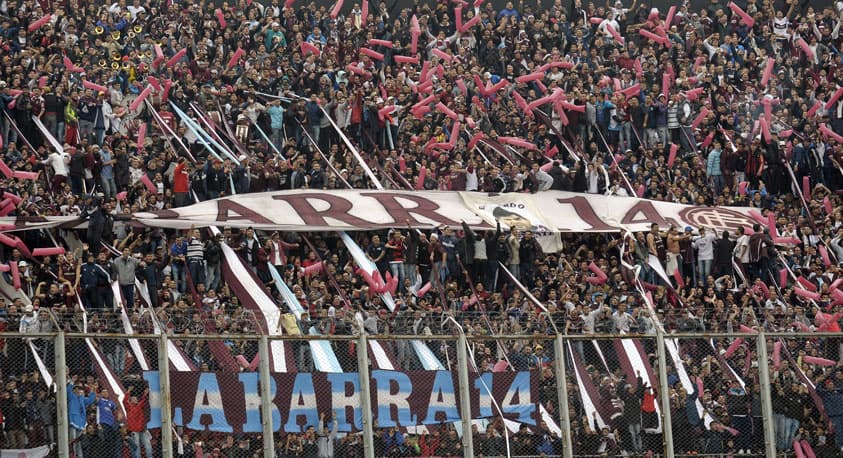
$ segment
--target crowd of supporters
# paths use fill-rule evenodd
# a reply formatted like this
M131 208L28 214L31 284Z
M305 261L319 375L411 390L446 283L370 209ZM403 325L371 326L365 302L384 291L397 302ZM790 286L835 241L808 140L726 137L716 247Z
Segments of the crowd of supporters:
M125 333L111 282L116 281L132 330L144 334L252 333L260 328L252 311L231 291L222 272L222 243L234 249L285 311L289 310L266 264L274 266L307 311L284 332L336 334L454 334L453 316L470 335L522 335L526 340L474 346L478 367L491 367L506 358L515 369L542 371L542 404L556 412L552 335L654 334L658 325L669 331L839 331L840 305L831 284L842 276L843 238L841 148L833 133L842 134L840 4L820 6L790 0L740 3L754 24L720 0L697 7L678 3L671 18L643 3L509 2L502 8L492 2L387 4L347 4L332 15L332 5L272 0L219 5L135 0L112 3L28 1L0 4L0 130L3 162L13 171L35 172L2 178L4 216L77 216L88 220L88 229L18 232L24 246L2 245L4 264L18 267L22 294L0 299L1 331ZM128 225L122 215L166 209L223 196L273 190L371 188L375 179L386 188L529 193L556 190L639 197L687 204L748 206L776 216L776 235L762 224L745 233L716 232L711 227L659 227L637 234L561 234L562 250L545 254L528 227L479 233L462 226L353 235L380 271L401 278L395 294L398 309L391 313L358 273L348 252L334 234L277 233L225 228L218 236L204 229L173 231ZM692 432L675 446L687 453L761 453L763 442L754 347L747 343L728 353L731 339L688 340L679 347L689 373L703 393L672 387L674 431ZM772 372L777 448L789 451L794 438L807 440L818 456L833 456L843 445L843 367L807 363L806 357L843 361L838 337L784 340L788 355ZM660 449L661 435L647 431L653 397L645 387L626 386L614 362L601 362L596 346L574 345L602 399L621 408L617 420L601 432L585 414L573 377L569 381L576 454L616 455ZM4 449L55 443L55 398L42 381L27 340L5 339L0 359ZM95 382L84 342L68 344L69 390L83 410L73 446L77 457L107 455L120 430L120 420L99 414L114 407ZM462 455L453 429L417 435L398 430L378 432L378 456ZM333 444L316 424L312 431L277 438L281 456L324 456L329 441L336 456L359 456L360 436L350 435ZM238 457L260 453L259 441L214 436L193 440L187 431L180 454ZM97 340L112 370L138 388L133 402L144 402L125 340ZM513 452L524 455L559 454L560 440L539 427L512 435ZM206 343L185 340L179 345L198 369L219 370L219 365ZM502 453L502 425L495 422L474 441L486 456ZM568 105L545 103L527 111L522 105L562 89ZM66 254L32 258L25 249L57 244L68 247ZM229 351L253 360L256 342L230 340ZM421 369L418 358L394 344L402 370ZM53 363L52 345L45 338L31 341L49 368ZM137 454L146 445L144 431L121 430ZM196 126L201 126L231 153L217 156ZM708 424L688 406L700 399L715 422ZM428 345L442 362L453 358L453 346ZM329 275L304 275L303 268L325 260ZM314 369L309 353L297 352L298 371ZM605 283L588 282L592 263L609 277ZM648 260L656 256L669 275L663 279ZM815 301L794 292L808 288L821 294ZM507 145L507 138L523 139L536 148ZM516 78L539 71L545 76L521 83ZM745 387L723 371L733 367ZM654 365L653 341L643 342ZM652 295L650 308L639 286ZM523 292L503 269L525 286Z

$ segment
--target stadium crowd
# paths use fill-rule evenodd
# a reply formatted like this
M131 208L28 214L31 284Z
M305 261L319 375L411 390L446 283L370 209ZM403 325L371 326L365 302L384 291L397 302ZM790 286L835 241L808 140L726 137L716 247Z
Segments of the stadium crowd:
M247 335L260 327L222 276L222 243L232 247L286 311L268 264L276 267L307 311L285 333L454 334L451 315L472 335L523 335L525 340L474 346L477 367L492 367L505 357L515 369L542 371L542 403L553 415L557 407L551 337L558 332L574 335L654 334L660 324L668 331L840 331L840 304L832 284L843 276L843 218L841 214L843 106L839 90L843 69L840 29L843 5L751 0L737 11L721 0L712 0L700 8L678 3L670 17L642 2L509 2L502 8L484 1L345 4L333 14L331 5L273 0L222 3L119 0L115 3L25 0L0 4L0 94L4 200L3 216L76 216L89 220L87 230L28 231L17 234L29 249L67 243L67 254L35 258L19 247L1 245L4 263L18 265L24 298L0 298L0 331L124 332L109 282L116 281L133 330L152 335L156 323L173 335L215 332ZM465 226L359 234L354 237L380 271L398 277L397 310L390 313L355 270L348 251L334 234L267 233L226 228L217 236L202 228L185 232L131 226L121 217L134 212L162 210L233 194L291 189L372 188L374 176L385 188L527 193L555 190L640 197L687 204L745 206L775 215L780 244L762 223L748 233L722 233L706 227L663 227L636 234L561 234L562 251L544 253L529 227L477 233ZM761 407L752 339L733 348L731 339L682 340L680 350L689 374L702 392L684 390L671 366L673 431L691 432L675 444L679 453L762 453ZM833 457L843 446L843 359L839 337L784 340L786 357L772 368L777 449L790 451L794 438L807 441L818 456ZM615 361L601 362L596 348L582 341L574 345L613 420L601 431L587 415L569 370L575 454L611 456L661 449L661 435L653 431L654 400L650 387L626 385ZM4 421L0 448L27 448L55 442L55 397L43 384L26 341L8 338L2 343L0 401ZM68 345L75 457L115 456L120 433L136 458L151 449L143 423L114 417L114 401L96 384L83 342ZM432 428L428 435L388 429L377 433L378 456L460 456L455 430ZM337 439L321 427L276 438L279 456L360 456L360 435ZM178 455L239 457L260 454L260 441L186 432ZM520 431L511 438L516 455L560 454L560 439L540 427ZM127 361L127 342L101 338L99 344L115 374L134 382L140 369ZM494 421L474 442L485 457L503 453L502 425ZM219 364L207 345L184 343L183 350L198 368L217 371ZM230 352L253 360L255 342L228 341ZM133 382L132 413L144 415L144 386ZM217 157L195 126L201 126L231 153ZM304 275L303 268L325 260L333 277ZM403 370L420 369L419 360L395 346ZM52 367L52 346L44 339L33 341L48 367ZM298 371L314 370L307 352L297 353ZM605 282L588 282L592 263L609 277ZM431 350L444 362L454 348L431 343ZM713 421L709 424L691 407L698 398ZM653 254L669 274L663 279L648 261ZM527 109L526 104L555 93L557 98ZM651 338L643 340L649 357L656 364ZM806 357L832 360L832 366L811 364ZM348 143L358 148L366 164L358 163ZM796 293L816 289L817 300ZM652 293L648 308L639 287ZM520 290L500 264L525 286ZM418 295L429 278L433 287Z

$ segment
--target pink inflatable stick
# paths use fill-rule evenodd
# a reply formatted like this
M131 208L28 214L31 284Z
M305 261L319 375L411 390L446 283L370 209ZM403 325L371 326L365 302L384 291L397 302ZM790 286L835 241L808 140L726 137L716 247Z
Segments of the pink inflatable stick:
M337 1L332 9L330 13L330 17L333 19L337 18L342 7L344 2L343 0L337 0Z
M761 84L763 87L767 87L768 83L774 67L775 63L775 59L771 58L768 58L761 80Z
M178 52L170 59L166 62L165 66L169 68L170 68L176 65L182 58L186 56L187 52L187 48L184 48Z
M27 28L29 32L32 32L36 30L45 25L51 20L52 16L51 14L47 14L36 21L30 24Z
M733 2L730 2L728 6L734 13L741 17L741 21L746 25L751 28L753 27L755 22L753 18L742 9Z
M397 63L405 63L418 65L419 61L419 57L417 56L413 57L403 56L397 56L393 56L393 58Z
M104 86L85 80L83 80L83 87L97 92L101 92L108 93L108 89Z
M37 257L44 256L54 256L65 253L65 249L62 247L49 247L45 248L35 248L32 252L33 256Z
M667 166L672 168L676 158L676 155L679 149L679 145L671 143L670 147L669 156L667 162Z
M365 55L375 60L382 61L384 60L384 55L375 51L365 47L361 47L359 51L360 51L360 53Z

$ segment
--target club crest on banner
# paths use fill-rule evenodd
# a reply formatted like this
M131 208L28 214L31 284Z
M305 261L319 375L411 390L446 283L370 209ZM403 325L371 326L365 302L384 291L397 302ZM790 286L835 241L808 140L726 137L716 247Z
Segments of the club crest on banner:
M719 207L692 207L681 210L679 215L681 219L691 226L698 227L702 226L716 229L718 233L727 230L734 233L740 227L752 227L756 221L749 217L739 212L725 208Z

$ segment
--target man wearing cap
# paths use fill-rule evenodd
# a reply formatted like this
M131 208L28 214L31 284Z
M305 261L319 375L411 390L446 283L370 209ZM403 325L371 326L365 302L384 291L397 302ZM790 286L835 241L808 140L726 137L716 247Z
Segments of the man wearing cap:
M32 304L24 306L24 315L20 318L19 327L19 333L26 334L38 332L38 325L37 312L34 308Z
M280 101L277 99L270 102L266 110L270 117L271 137L273 144L277 147L283 146L284 130L284 114L285 110Z
M69 439L73 445L73 449L77 458L84 458L80 441L77 440L85 430L87 425L87 412L88 406L92 405L96 399L96 394L92 391L87 395L81 381L77 382L75 376L67 382L67 397L69 422Z
M274 21L264 28L264 44L267 50L271 50L277 47L286 48L287 44L284 34L280 29L280 25L278 21Z

